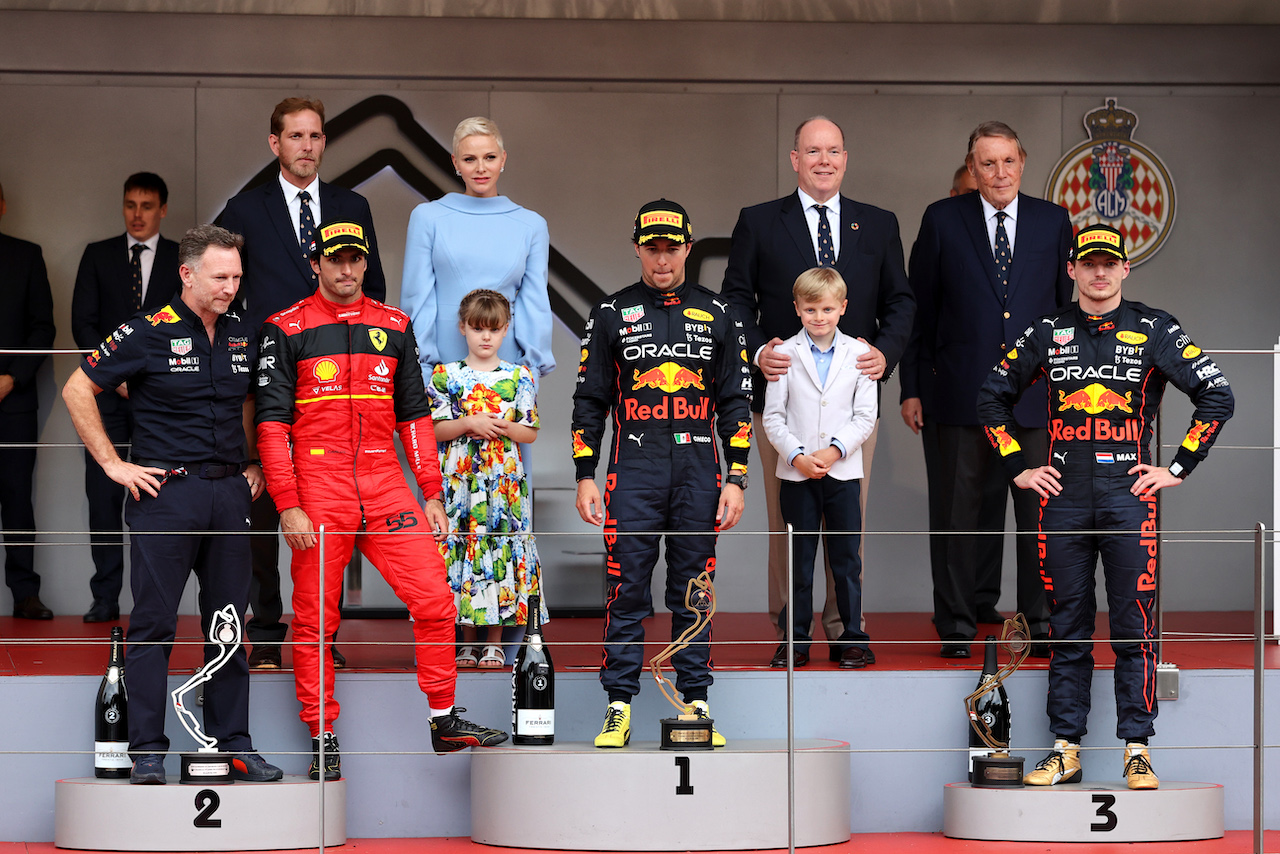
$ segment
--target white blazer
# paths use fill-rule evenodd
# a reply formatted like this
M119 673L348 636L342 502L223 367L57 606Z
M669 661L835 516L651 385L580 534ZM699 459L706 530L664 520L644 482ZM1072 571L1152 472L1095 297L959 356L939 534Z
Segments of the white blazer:
M861 446L873 431L878 414L876 383L858 370L857 358L871 349L859 340L838 332L825 386L819 386L818 373L806 334L803 330L780 345L775 352L791 357L790 369L775 382L767 382L763 423L768 439L778 452L777 475L781 480L802 481L807 478L789 464L788 457L799 447L812 454L838 440L845 449L845 456L832 465L829 475L839 480L859 479L863 476Z

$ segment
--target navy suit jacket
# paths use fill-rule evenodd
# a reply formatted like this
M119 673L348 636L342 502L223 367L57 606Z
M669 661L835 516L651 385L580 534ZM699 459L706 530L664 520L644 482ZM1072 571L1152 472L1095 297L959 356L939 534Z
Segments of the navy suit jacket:
M82 255L75 282L71 309L72 331L76 346L82 349L93 349L138 310L132 305L132 273L127 236L122 234L114 238L89 244ZM142 306L144 310L159 308L171 302L181 291L181 280L179 274L178 243L160 236Z
M242 253L244 271L240 293L250 320L256 327L273 314L314 293L311 267L304 258L297 239L298 225L291 220L278 177L274 174L265 184L244 191L230 199L216 221L221 226L244 236L245 244ZM319 191L322 216L326 222L340 219L359 223L366 228L370 251L363 287L364 294L380 301L386 299L386 282L378 251L372 216L367 200L356 192L321 181Z
M52 347L55 335L52 296L41 248L33 243L0 234L0 295L4 308L0 315L0 348L25 349L47 349ZM0 354L0 373L13 376L15 383L13 390L0 402L0 412L12 413L33 411L37 408L36 372L47 355Z
M1051 202L1019 194L1017 227L1006 300L1000 291L995 262L983 217L980 193L975 192L938 201L927 208L910 259L910 281L919 307L911 340L902 362L901 383L902 399L920 397L926 420L955 425L979 425L976 404L977 393L992 370L1037 318L1071 302L1073 284L1065 268L1073 231L1066 210ZM1016 422L1023 427L1044 427L1048 421L1045 383L1038 383L1026 392L1015 409Z
M772 338L788 339L803 327L793 304L792 287L799 274L819 264L797 191L783 198L742 209L733 231L729 259L720 293L734 305L745 327L749 359ZM903 252L897 219L894 213L841 196L840 251L835 266L847 285L848 308L838 327L852 337L861 337L881 350L887 360L885 378L893 372L909 339L916 304L903 265ZM753 409L761 411L764 395L760 379Z

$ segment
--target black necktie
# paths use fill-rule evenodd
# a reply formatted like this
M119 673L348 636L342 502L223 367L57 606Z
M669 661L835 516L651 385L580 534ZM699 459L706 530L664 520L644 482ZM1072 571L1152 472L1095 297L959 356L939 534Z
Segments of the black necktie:
M995 235L995 248L994 255L1003 298L1007 300L1008 295L1009 269L1011 262L1011 251L1007 233L1004 224L1004 219L1009 215L1004 211L998 211Z
M315 224L310 206L311 198L307 191L301 191L298 197L300 202L299 223L299 237L301 250L305 266L310 269L311 248L315 238ZM314 284L316 281L316 275L312 272L311 278Z
M827 207L823 205L814 205L818 215L818 262L820 267L834 267L835 258L831 228L827 216Z
M142 308L143 294L143 278L140 257L143 251L147 248L144 244L139 243L132 246L130 251L132 255L131 261L132 283L131 295L133 302L133 311Z

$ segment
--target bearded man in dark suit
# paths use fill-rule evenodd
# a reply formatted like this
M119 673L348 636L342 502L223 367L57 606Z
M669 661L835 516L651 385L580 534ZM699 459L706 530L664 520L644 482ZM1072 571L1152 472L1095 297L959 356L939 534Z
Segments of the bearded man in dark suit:
M281 168L276 178L231 197L216 223L244 237L241 293L250 321L255 325L316 291L317 281L309 260L316 224L327 221L349 221L363 225L370 249L363 293L382 302L386 297L386 284L369 205L364 197L348 189L319 181L318 173L325 147L324 106L320 100L291 97L277 104L271 116L268 143ZM248 660L251 668L274 669L281 667L280 646L287 632L280 589L278 537L266 535L279 529L279 514L266 491L251 506L253 573L250 594L251 617L245 629L254 648ZM335 650L335 667L342 667L345 661Z
M104 340L140 309L156 309L169 303L180 290L178 243L160 236L160 226L167 213L168 187L161 177L148 171L130 175L124 185L123 211L126 233L87 245L79 265L72 298L72 330L77 348L91 349L106 345ZM83 618L85 622L108 622L120 618L119 598L123 582L124 552L121 532L125 490L109 478L87 450L85 454L85 487L88 503L94 573L90 581L92 605ZM97 405L108 435L123 457L133 432L133 417L126 384L122 384L112 393L98 395Z
M792 287L801 272L821 265L835 268L847 283L848 308L840 322L840 330L869 344L872 349L857 360L858 369L876 381L890 376L909 338L915 305L905 272L897 218L894 214L839 194L848 159L840 126L818 115L799 124L790 158L798 179L798 190L780 199L742 209L733 232L729 259L721 292L736 307L746 330L749 357L757 368L754 407L756 435L764 435L760 414L765 398L763 381L773 381L787 371L790 360L773 349L802 328L793 304ZM769 611L780 640L785 636L785 621L780 618L786 603L786 543L778 496L775 450L766 442L760 442L761 472L769 518ZM832 645L828 657L849 669L874 663L874 653L853 646L841 650ZM843 631L832 593L834 588L828 568L823 623L827 638L838 638ZM862 446L864 476L861 496L864 522L876 430ZM785 648L780 647L770 665L785 667Z
M966 165L978 184L978 191L941 200L927 208L910 259L910 281L919 306L911 341L901 365L902 415L910 427L923 429L927 457L940 469L930 473L930 483L940 494L930 498L939 515L933 527L944 532L992 531L990 536L956 534L945 538L946 559L933 569L935 623L943 657L967 658L979 623L997 623L1004 524L1009 482L979 423L976 406L978 389L1034 320L1071 301L1072 283L1066 268L1072 230L1066 210L1057 205L1019 193L1026 153L1015 131L1003 122L981 123L970 136ZM1038 498L1032 491L1013 490L1017 531L1017 607L1027 618L1034 639L1043 640L1048 636L1048 612L1037 551ZM1047 400L1043 383L1028 390L1014 411L1024 452L1038 465L1047 464ZM1032 655L1047 656L1046 644L1033 644Z

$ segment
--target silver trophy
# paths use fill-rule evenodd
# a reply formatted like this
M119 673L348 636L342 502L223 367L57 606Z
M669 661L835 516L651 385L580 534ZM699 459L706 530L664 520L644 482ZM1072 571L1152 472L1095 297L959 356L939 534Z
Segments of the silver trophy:
M183 696L199 686L208 682L235 654L241 645L241 623L233 605L228 604L214 614L209 627L208 641L219 648L217 656L210 660L179 687L171 692L173 706L182 725L200 745L197 753L182 753L181 758L181 771L180 782L204 784L234 782L231 773L231 754L219 752L216 738L205 734L195 714L185 706Z

